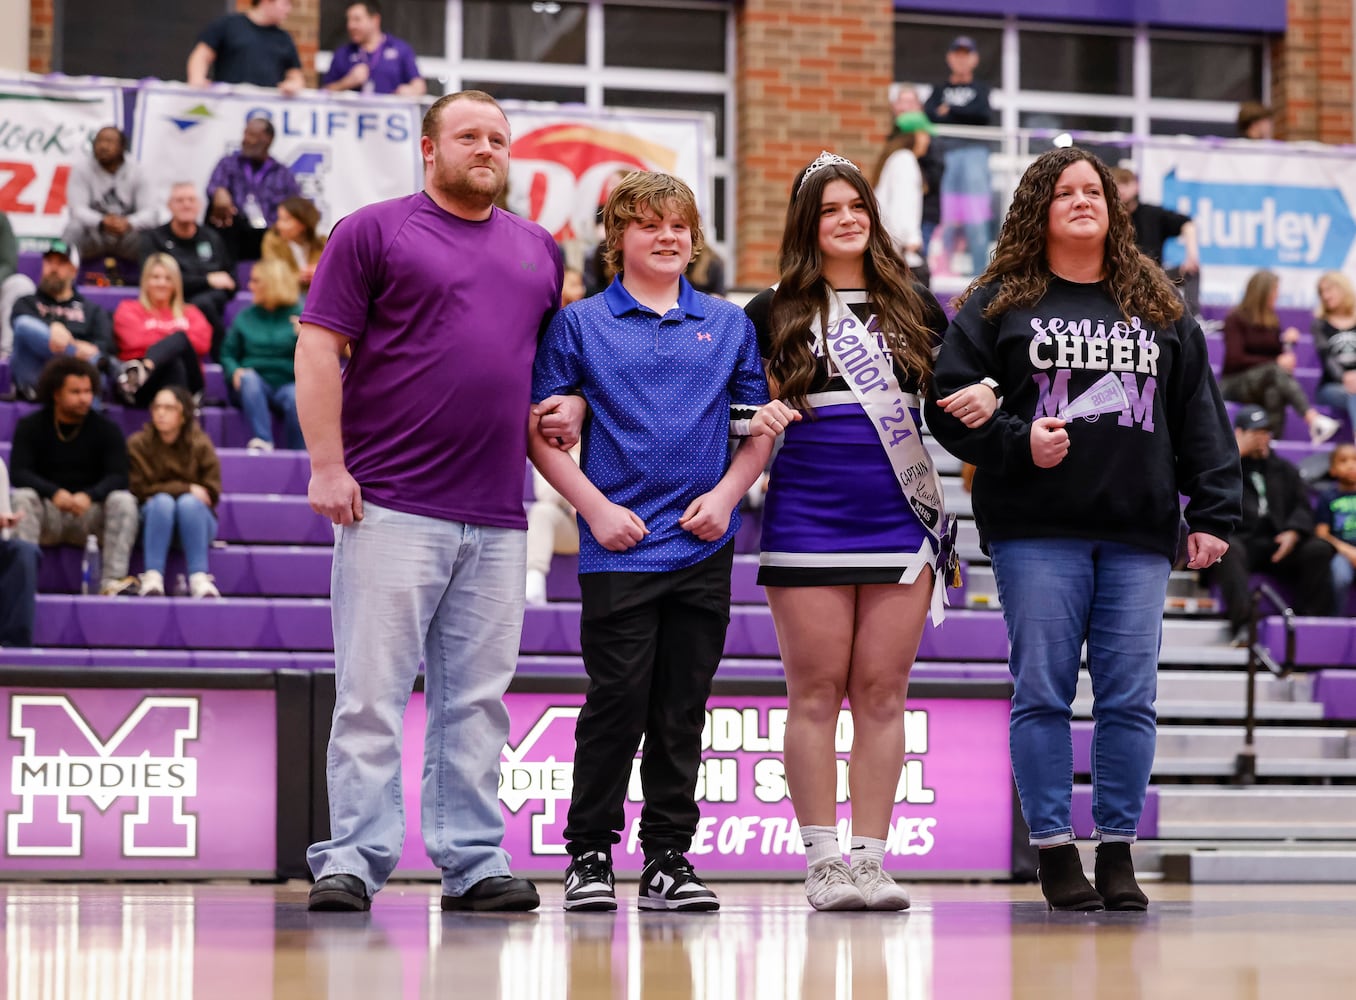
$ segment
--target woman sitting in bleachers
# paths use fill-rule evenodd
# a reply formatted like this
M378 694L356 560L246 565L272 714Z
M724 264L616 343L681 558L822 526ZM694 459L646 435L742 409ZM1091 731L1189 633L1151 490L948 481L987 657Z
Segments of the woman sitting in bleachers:
M183 386L194 397L200 396L205 383L200 357L210 351L212 334L209 322L195 306L185 303L180 268L172 256L155 252L146 258L142 271L139 297L120 302L113 316L114 335L124 367L118 379L118 388L125 401L131 405L146 407L160 389L169 386Z
M309 288L316 264L326 243L326 237L316 231L321 217L318 208L308 199L299 196L286 199L279 206L275 224L267 230L263 238L261 260L277 260L288 266L296 276L301 289Z
M1356 290L1345 275L1336 270L1322 274L1317 287L1319 300L1311 330L1322 373L1317 393L1318 399L1325 404L1347 412L1352 429L1356 433Z
M1241 304L1226 316L1224 324L1225 355L1220 386L1224 400L1259 405L1267 412L1273 438L1283 439L1286 405L1294 408L1307 423L1312 443L1319 444L1331 438L1340 425L1336 421L1314 409L1295 378L1296 356L1292 347L1300 338L1300 332L1292 327L1282 332L1275 309L1280 282L1274 273L1262 269L1249 278Z
M140 578L140 593L144 596L164 596L164 577L169 549L176 533L188 566L190 596L197 598L221 596L208 569L208 552L217 530L215 507L221 495L220 461L208 436L196 424L193 400L183 387L173 386L158 390L150 406L151 421L128 439L131 492L142 502L144 570Z
M279 260L261 260L252 270L248 288L255 302L235 317L222 345L221 362L232 402L242 410L250 426L249 450L256 453L274 450L272 412L278 412L284 420L287 449L303 449L305 445L296 413L296 393L293 360L297 339L297 323L301 310L298 282L292 270Z

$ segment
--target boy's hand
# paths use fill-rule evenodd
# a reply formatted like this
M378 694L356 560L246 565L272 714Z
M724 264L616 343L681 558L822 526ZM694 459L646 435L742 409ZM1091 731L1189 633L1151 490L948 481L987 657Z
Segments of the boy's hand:
M693 534L700 540L709 542L719 540L728 529L733 505L724 502L712 491L702 495L691 502L678 522L679 526Z
M594 537L605 549L615 552L626 551L638 544L649 532L644 523L635 513L626 508L616 504L609 503L595 514L584 517Z
M750 436L764 435L774 439L782 433L789 424L803 419L801 413L779 400L774 400L759 408L750 422Z

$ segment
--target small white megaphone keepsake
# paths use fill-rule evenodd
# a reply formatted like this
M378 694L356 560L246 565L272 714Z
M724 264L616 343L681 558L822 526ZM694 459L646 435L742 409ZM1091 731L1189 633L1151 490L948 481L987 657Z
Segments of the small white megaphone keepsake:
M1080 418L1092 421L1100 415L1122 411L1129 406L1128 397L1119 374L1109 372L1083 393L1067 403L1058 415L1062 420L1070 421Z

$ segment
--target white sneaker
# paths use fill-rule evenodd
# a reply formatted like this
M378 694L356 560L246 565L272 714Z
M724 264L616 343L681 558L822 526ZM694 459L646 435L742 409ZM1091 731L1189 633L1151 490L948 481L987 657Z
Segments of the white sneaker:
M221 594L215 585L213 575L206 573L192 573L189 579L190 597L195 598L219 598Z
M867 908L867 901L855 883L847 865L839 858L820 863L809 869L806 881L806 895L811 905L819 911L861 910Z
M248 453L253 454L270 453L275 449L272 443L256 437L249 440L247 447Z
M527 605L542 605L547 604L546 575L536 570L528 570L526 574L525 591Z
M165 596L163 575L159 571L147 570L141 574L139 579L141 596Z
M897 884L891 876L883 870L877 861L859 860L851 866L851 878L865 900L868 910L899 910L908 909L910 905L910 898L907 890Z
M1339 421L1323 414L1317 414L1309 426L1309 430L1312 444L1316 445L1324 443L1334 436L1341 426Z

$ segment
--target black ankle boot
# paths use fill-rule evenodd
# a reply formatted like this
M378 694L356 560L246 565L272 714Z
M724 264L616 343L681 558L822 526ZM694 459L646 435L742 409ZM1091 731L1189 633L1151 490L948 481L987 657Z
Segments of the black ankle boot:
M1077 846L1071 842L1057 847L1044 848L1039 851L1038 875L1043 893L1051 910L1095 911L1104 909L1103 899L1086 880Z
M1103 842L1096 847L1095 876L1096 889L1101 895L1108 910L1143 911L1147 909L1148 899L1137 884L1131 856L1130 844L1123 842Z

